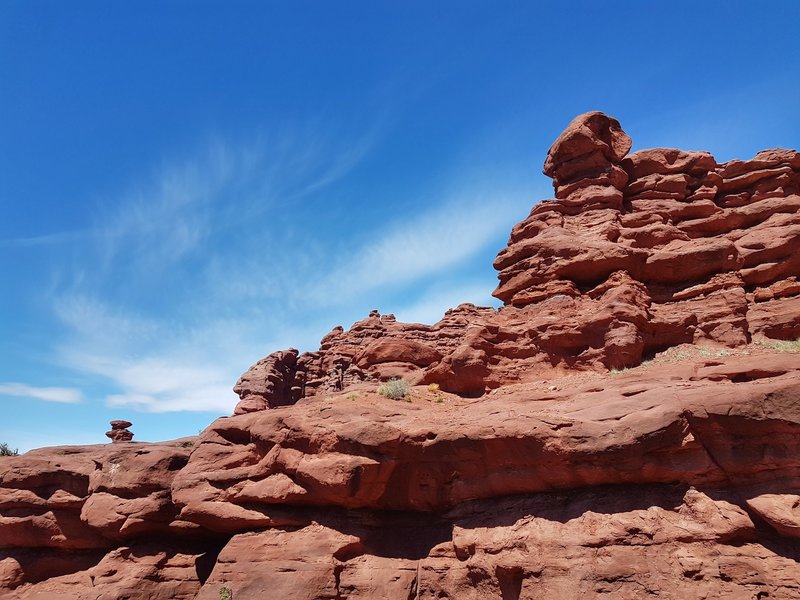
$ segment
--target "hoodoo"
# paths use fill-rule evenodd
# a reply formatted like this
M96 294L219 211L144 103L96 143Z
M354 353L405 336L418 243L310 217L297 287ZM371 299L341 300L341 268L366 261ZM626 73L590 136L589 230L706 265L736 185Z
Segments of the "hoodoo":
M234 598L438 599L639 598L797 598L800 592L800 295L800 153L789 150L764 150L750 160L719 163L707 152L662 149L636 150L618 121L598 111L576 116L548 151L543 172L553 179L555 199L543 200L516 226L497 257L499 310L462 304L433 325L403 323L375 311L349 329L333 328L316 352L278 351L255 363L234 386L240 400L232 416L219 418L197 437L167 442L48 448L0 459L0 596L13 600L32 598L220 599L222 589ZM379 384L400 377L412 386L400 401L378 394Z
M131 422L123 420L114 420L110 422L111 430L104 434L111 439L112 443L128 442L133 439L134 435L128 428L132 426Z

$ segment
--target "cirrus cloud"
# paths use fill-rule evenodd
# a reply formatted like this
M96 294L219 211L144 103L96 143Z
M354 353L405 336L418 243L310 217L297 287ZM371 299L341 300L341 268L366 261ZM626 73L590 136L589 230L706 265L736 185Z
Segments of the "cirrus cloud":
M10 382L8 383L0 383L0 396L5 396L18 398L23 397L32 398L45 401L63 403L80 403L83 399L83 395L81 391L75 388L57 387L37 387L19 383Z

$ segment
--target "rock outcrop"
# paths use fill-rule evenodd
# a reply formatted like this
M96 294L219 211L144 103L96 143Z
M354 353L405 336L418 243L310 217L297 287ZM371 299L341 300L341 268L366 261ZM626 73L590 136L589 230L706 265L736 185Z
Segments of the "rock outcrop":
M132 440L135 435L127 429L132 426L131 422L123 420L114 420L110 422L111 428L112 429L104 434L111 439L112 443L128 442Z
M513 228L508 245L494 260L501 282L493 294L506 304L498 311L463 304L432 326L399 323L390 315L372 314L345 331L339 326L324 338L319 351L298 356L295 350L276 352L252 367L235 388L243 400L236 413L293 403L300 399L338 391L357 384L404 376L462 395L479 396L488 390L565 370L602 370L631 367L671 347L686 343L740 347L759 339L795 340L800 334L800 152L769 149L751 160L718 164L709 153L664 149L641 150L628 155L632 142L616 120L596 111L575 118L549 150L543 173L553 178L556 198L535 204L530 216Z
M600 362L609 367L634 366L645 357L682 343L709 343L737 347L759 338L795 339L800 336L800 298L797 280L800 266L800 153L776 149L759 153L753 160L718 164L710 154L669 149L642 150L624 157L624 152L601 152L589 144L574 142L594 130L609 131L609 144L622 149L630 146L616 121L596 112L578 117L549 151L545 172L553 176L557 199L537 204L528 218L514 228L508 247L494 261L501 281L494 295L515 308L546 306L553 298L569 306L583 330L581 345L561 344L551 352L571 351L582 366Z
M797 598L800 590L800 347L793 339L800 337L800 154L782 149L759 153L754 160L718 164L709 153L662 149L630 152L631 140L616 120L597 112L574 119L548 152L544 172L553 178L556 198L537 204L498 256L500 310L461 304L435 325L405 324L375 311L349 329L334 328L316 352L279 351L259 361L235 385L241 400L232 416L218 419L197 437L169 442L50 448L0 460L0 594L3 598L220 599L223 588L235 598L425 599L642 598ZM400 376L416 384L404 402L379 396L377 382Z

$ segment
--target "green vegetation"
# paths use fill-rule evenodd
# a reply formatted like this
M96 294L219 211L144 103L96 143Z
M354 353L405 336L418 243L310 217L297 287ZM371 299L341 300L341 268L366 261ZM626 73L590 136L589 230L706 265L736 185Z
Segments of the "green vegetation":
M0 456L15 456L19 455L18 449L12 449L7 443L3 442L4 443L0 443Z
M231 588L227 586L223 586L219 591L219 600L233 600L233 592Z
M409 382L404 380L395 378L382 384L378 388L378 393L388 398L396 400L405 398L411 386Z

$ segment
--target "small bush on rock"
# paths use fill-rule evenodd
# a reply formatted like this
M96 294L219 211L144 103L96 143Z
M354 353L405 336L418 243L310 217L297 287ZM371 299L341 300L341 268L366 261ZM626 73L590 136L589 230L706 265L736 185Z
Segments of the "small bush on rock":
M763 341L759 344L774 351L790 353L800 353L800 338L796 340L785 340L769 339Z
M405 398L410 388L410 383L401 379L393 379L382 384L378 388L378 393L388 398L397 400Z
M0 444L0 456L15 456L19 455L18 449L11 449L9 445L5 442Z

